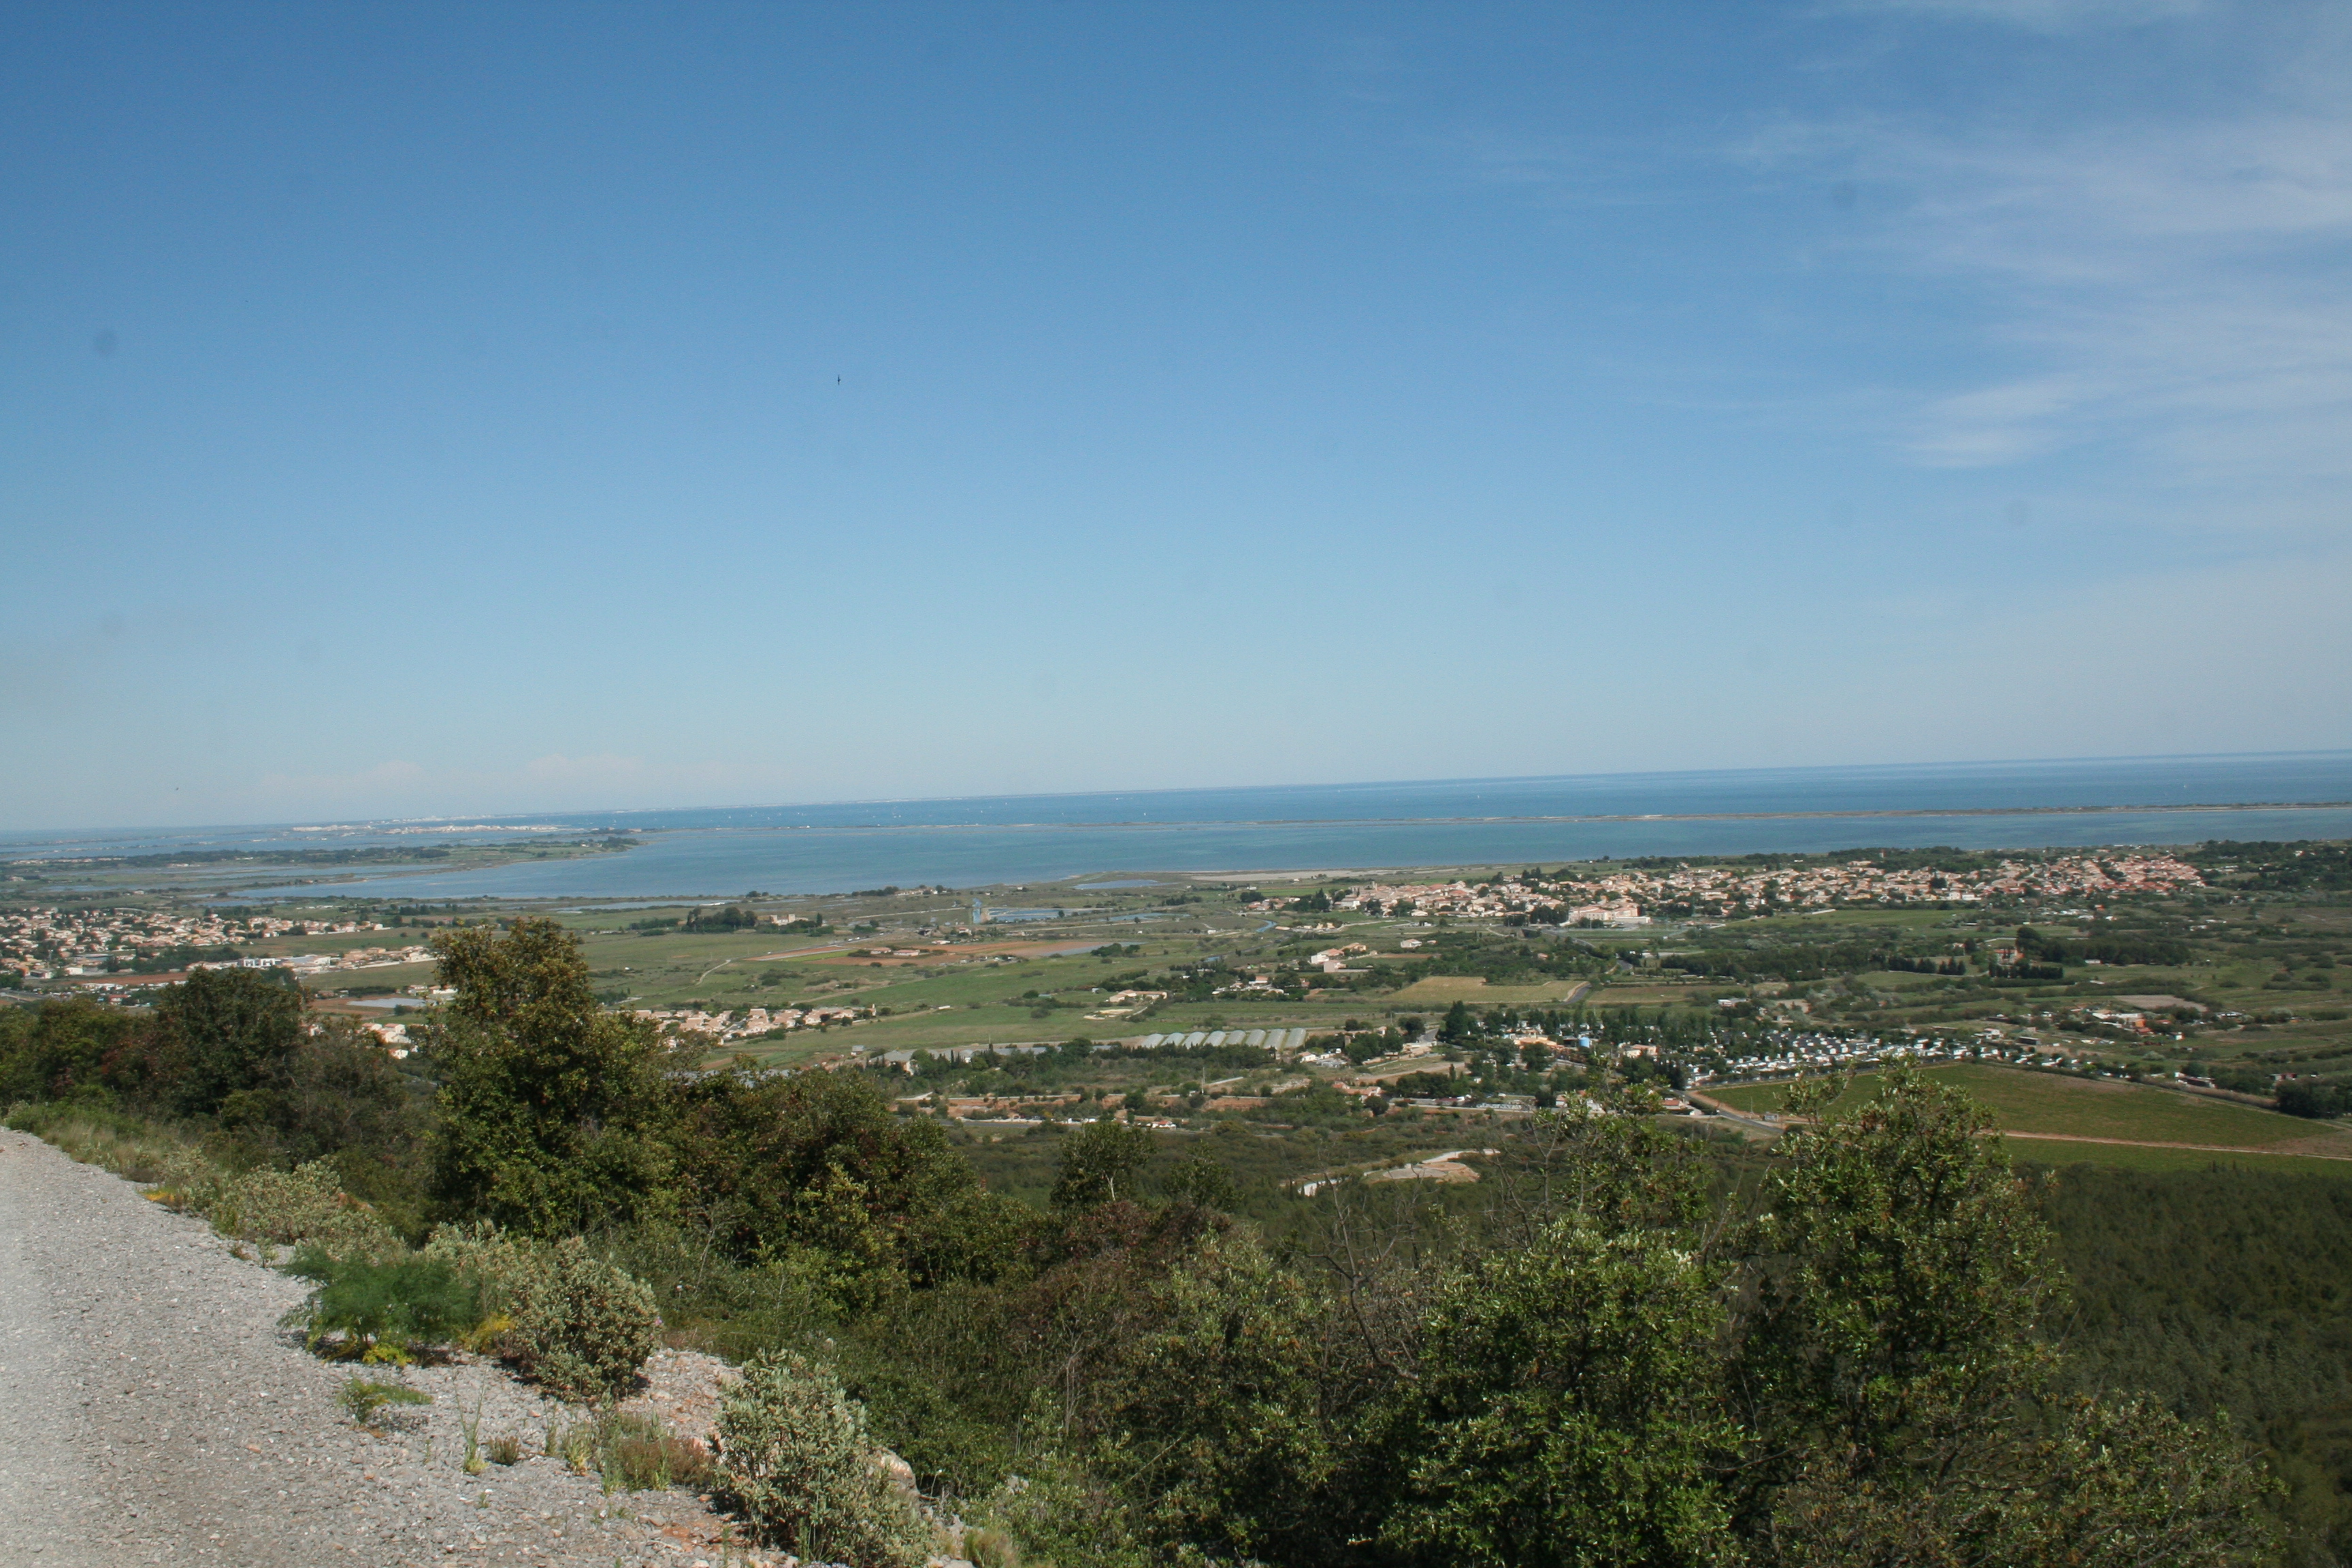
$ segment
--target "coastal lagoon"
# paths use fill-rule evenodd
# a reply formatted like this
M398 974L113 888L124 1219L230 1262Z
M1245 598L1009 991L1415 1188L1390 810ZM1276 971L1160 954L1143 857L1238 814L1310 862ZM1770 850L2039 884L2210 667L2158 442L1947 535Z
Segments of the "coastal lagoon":
M337 893L417 898L635 898L845 891L891 885L984 886L1139 872L1257 873L1889 847L2095 847L2352 837L2352 752L2284 755L1723 772L866 803L661 812L513 815L470 823L337 825L327 829L235 830L301 845L509 837L530 833L627 832L643 837L629 852L457 872L373 877L332 885ZM199 835L157 835L141 844L197 843ZM297 893L302 884L247 896Z

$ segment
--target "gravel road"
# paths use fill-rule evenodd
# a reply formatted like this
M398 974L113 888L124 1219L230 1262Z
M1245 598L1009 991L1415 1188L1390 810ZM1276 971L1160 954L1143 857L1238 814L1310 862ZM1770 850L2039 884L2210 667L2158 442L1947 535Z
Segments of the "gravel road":
M541 1456L470 1477L463 1468L466 1420L483 1438L513 1433L537 1456L550 1419L578 1419L492 1365L472 1361L396 1374L435 1396L404 1428L380 1434L351 1425L333 1400L349 1371L313 1359L278 1321L305 1293L302 1284L238 1257L203 1222L145 1201L139 1187L20 1133L0 1128L0 1563L9 1566L226 1563L240 1568L312 1568L315 1564L535 1563L555 1568L760 1563L721 1541L720 1521L701 1500L677 1492L603 1495L598 1482Z

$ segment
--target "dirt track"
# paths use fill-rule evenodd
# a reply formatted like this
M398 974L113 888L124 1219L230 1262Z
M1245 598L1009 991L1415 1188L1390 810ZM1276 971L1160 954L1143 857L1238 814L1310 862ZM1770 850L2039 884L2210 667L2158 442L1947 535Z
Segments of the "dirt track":
M2296 1140L2289 1142L2258 1147L2213 1145L2195 1143L2119 1139L2084 1135L2042 1132L2023 1132L2011 1130L1998 1130L1995 1135L2006 1138L2036 1141L2051 1141L2128 1147L2171 1149L2210 1152L2339 1160L2352 1160L2352 1153L2316 1152L2307 1146L2313 1140Z
M248 1568L524 1562L561 1568L721 1561L709 1543L713 1517L697 1500L676 1493L603 1496L598 1483L543 1458L468 1477L460 1467L459 1407L491 1408L517 1426L539 1407L535 1394L480 1363L409 1374L441 1393L411 1429L377 1435L344 1421L332 1395L349 1372L309 1357L278 1321L304 1293L299 1282L237 1258L204 1223L145 1202L137 1187L21 1133L0 1129L0 1565L112 1568L137 1563L219 1563Z

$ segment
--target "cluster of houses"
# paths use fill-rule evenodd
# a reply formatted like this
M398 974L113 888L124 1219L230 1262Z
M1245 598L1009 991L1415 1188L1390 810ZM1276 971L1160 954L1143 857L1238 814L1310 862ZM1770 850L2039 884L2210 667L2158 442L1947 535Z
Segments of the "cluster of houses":
M1541 911L1562 924L1630 928L1651 923L1649 911L1664 906L1697 914L1729 915L1771 909L1814 910L1858 905L1972 904L1997 898L2100 900L2138 894L2162 895L2205 885L2200 872L2175 856L2136 852L2003 860L1992 868L1967 870L1883 867L1867 858L1764 869L1679 866L1668 871L1632 869L1584 879L1514 874L1486 882L1378 884L1348 891L1331 900L1332 908L1376 914L1502 919ZM1297 900L1268 898L1251 907L1276 910Z
M338 971L387 967L431 961L435 955L427 946L415 944L401 947L371 946L336 953L314 953L254 957L223 961L202 961L189 964L189 970L232 968L285 968L303 976Z
M2037 863L2004 862L1980 882L1980 895L2003 894L2024 897L2084 897L2093 899L2132 894L2168 895L2181 889L2205 886L2200 873L2171 855L2123 855L2107 858L2067 857Z
M871 1007L827 1006L766 1008L754 1006L739 1015L730 1009L714 1014L701 1009L635 1009L634 1016L655 1023L666 1033L708 1037L716 1042L760 1037L781 1031L845 1025L874 1016Z
M315 936L385 930L381 924L286 920L264 915L227 920L211 912L131 908L110 908L67 912L51 907L0 913L0 967L32 980L102 975L149 954L177 948L217 948L288 936ZM399 950L411 956L389 957L387 949L363 949L372 962L396 963L431 956L423 947ZM308 961L320 967L362 967L347 961L359 955L348 954L336 958L313 957Z
M1395 916L1446 916L1457 918L1501 918L1561 903L1554 889L1571 888L1576 884L1549 884L1511 877L1499 882L1474 884L1459 880L1443 883L1377 884L1350 891L1332 900L1332 908ZM1561 917L1567 923L1634 927L1651 923L1638 905L1624 898L1589 900L1565 909ZM1291 900L1267 900L1252 908L1278 908ZM1297 928L1302 930L1338 929L1319 926Z

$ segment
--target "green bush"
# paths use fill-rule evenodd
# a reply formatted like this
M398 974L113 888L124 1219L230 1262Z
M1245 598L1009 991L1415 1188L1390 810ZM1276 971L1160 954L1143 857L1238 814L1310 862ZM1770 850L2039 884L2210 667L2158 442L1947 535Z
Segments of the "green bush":
M414 1406L431 1404L431 1395L403 1384L371 1381L355 1376L347 1380L337 1393L337 1401L354 1421L371 1426L380 1412L388 1405Z
M2277 1089L2275 1103L2278 1110L2288 1114L2311 1119L2324 1119L2341 1115L2352 1109L2352 1090L2342 1085L2310 1083L2287 1083Z
M292 1246L307 1245L334 1258L389 1262L407 1253L405 1244L372 1209L342 1194L336 1168L325 1161L313 1161L289 1173L259 1168L223 1183L203 1206L220 1232L255 1242Z
M338 1260L313 1246L306 1246L284 1271L315 1282L311 1297L288 1318L304 1328L308 1343L314 1351L331 1337L340 1339L342 1354L371 1359L410 1359L423 1347L455 1341L473 1328L478 1318L479 1286L440 1261L420 1258L377 1265L358 1259Z
M485 1222L468 1225L445 1225L435 1229L423 1249L425 1255L479 1281L482 1290L481 1310L490 1316L514 1317L517 1282L539 1268L538 1257L544 1246Z
M913 1506L887 1478L868 1432L864 1406L848 1397L831 1372L789 1351L771 1351L755 1357L722 1395L719 1429L720 1484L762 1540L799 1555L860 1568L913 1568L926 1559L922 1526Z
M1012 1476L979 1502L974 1525L964 1536L964 1552L981 1568L1144 1568L1162 1559L1139 1540L1127 1500L1110 1484L1047 1447L1034 1454L1024 1475ZM1177 1560L1205 1563L1215 1559L1190 1555Z
M488 1225L440 1228L427 1244L426 1256L483 1282L482 1309L500 1329L496 1349L541 1384L564 1398L590 1402L604 1401L626 1391L658 1342L661 1322L649 1286L593 1253L578 1237L551 1245L515 1237Z
M584 1400L608 1399L628 1389L657 1343L661 1323L649 1287L590 1252L583 1239L572 1237L544 1252L544 1266L525 1276L515 1295L517 1359L535 1380L565 1397Z

